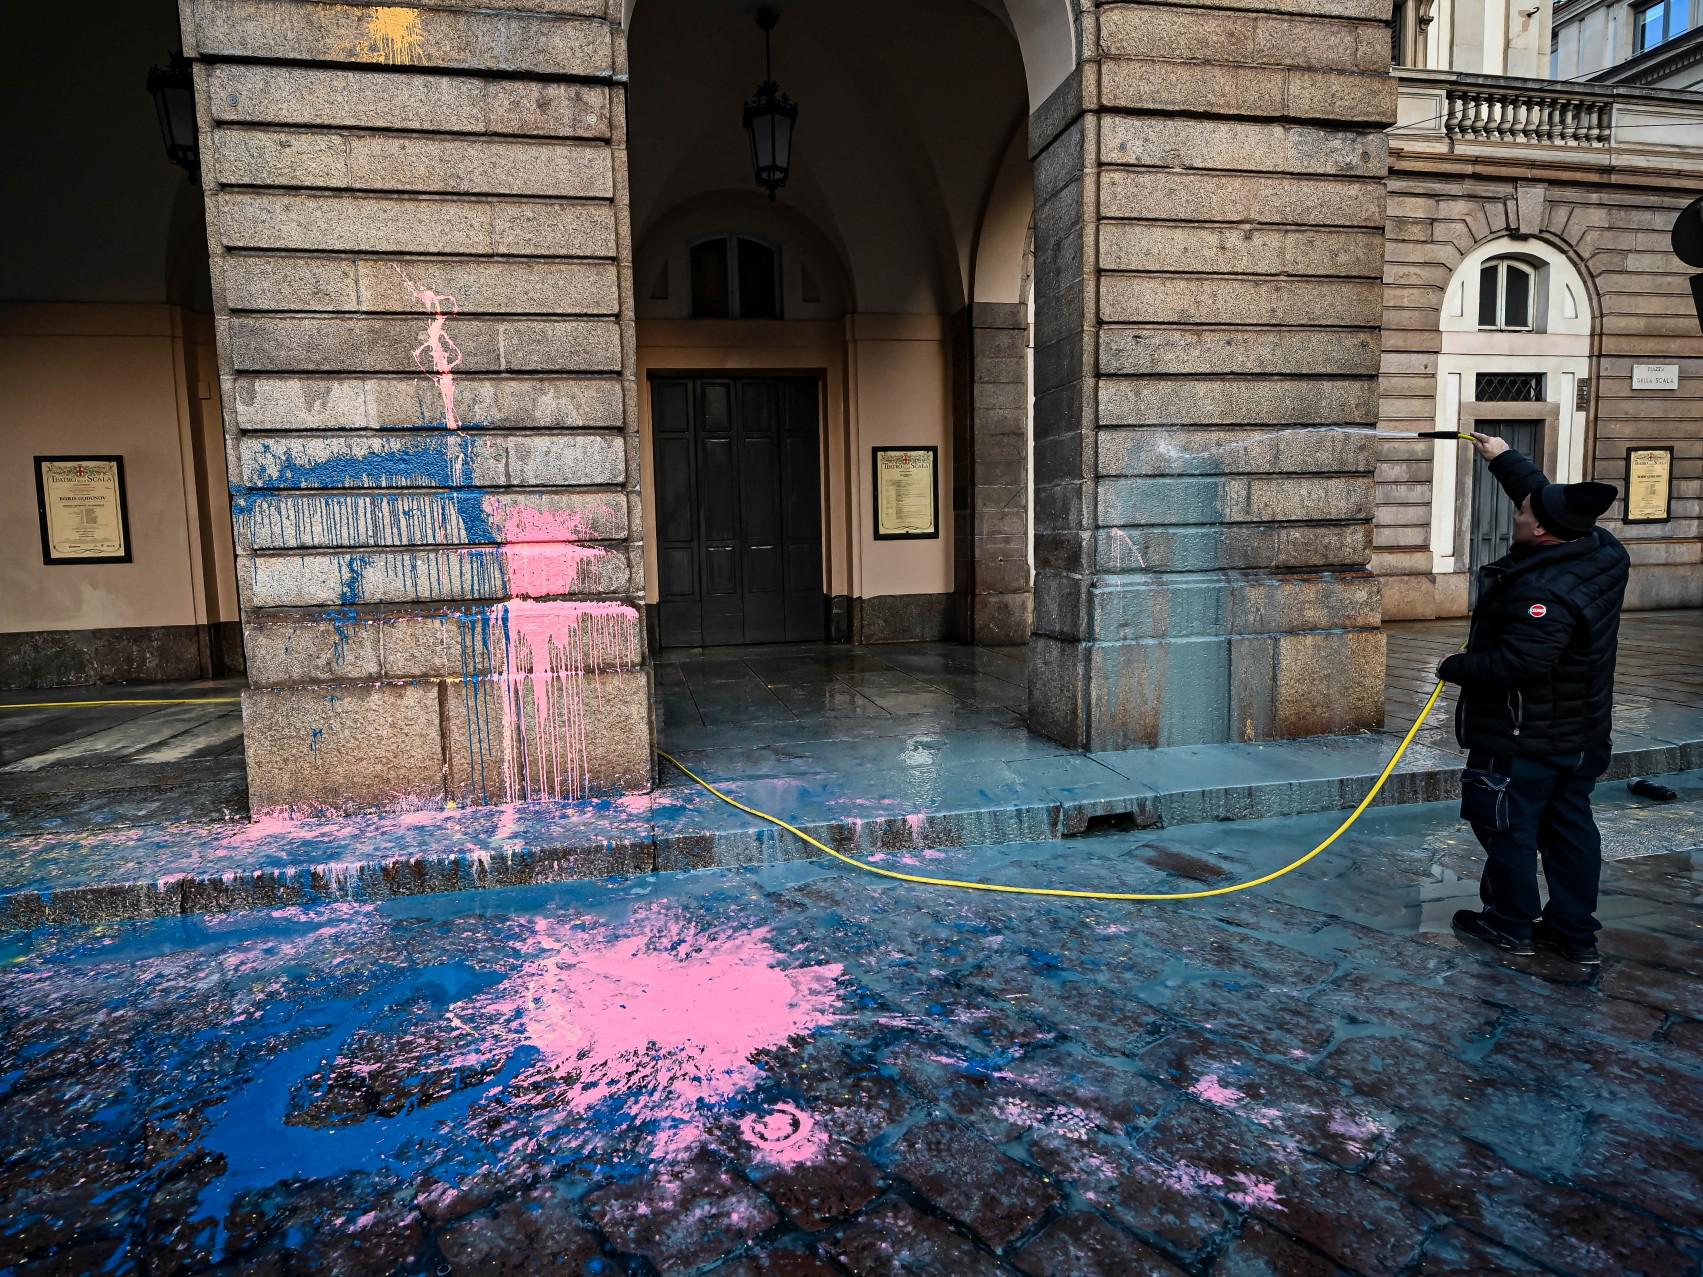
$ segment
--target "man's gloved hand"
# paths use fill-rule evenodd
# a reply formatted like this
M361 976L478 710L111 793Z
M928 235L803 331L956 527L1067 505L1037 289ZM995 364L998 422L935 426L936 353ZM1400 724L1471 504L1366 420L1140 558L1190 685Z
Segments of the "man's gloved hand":
M1458 670L1463 653L1457 653L1451 655L1440 662L1436 670L1436 676L1442 682L1459 683ZM1453 667L1457 672L1455 676L1451 676L1451 663L1454 663Z

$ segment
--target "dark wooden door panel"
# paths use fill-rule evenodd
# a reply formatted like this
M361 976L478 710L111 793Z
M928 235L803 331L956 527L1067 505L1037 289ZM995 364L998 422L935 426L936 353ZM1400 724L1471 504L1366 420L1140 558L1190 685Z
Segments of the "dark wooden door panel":
M659 583L659 629L663 645L731 644L824 638L826 621L822 577L819 383L815 379L797 378L656 378L652 384Z

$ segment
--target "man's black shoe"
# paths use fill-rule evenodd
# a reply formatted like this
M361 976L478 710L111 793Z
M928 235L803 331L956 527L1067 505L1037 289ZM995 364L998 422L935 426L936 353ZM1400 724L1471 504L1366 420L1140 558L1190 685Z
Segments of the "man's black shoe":
M1595 943L1579 943L1569 939L1540 920L1533 925L1533 942L1537 948L1556 954L1569 961L1582 965L1601 965L1601 955Z
M1503 932L1485 921L1481 913L1468 910L1462 910L1455 913L1452 920L1452 928L1458 935L1488 944L1517 956L1533 956L1536 950L1531 940L1518 939Z

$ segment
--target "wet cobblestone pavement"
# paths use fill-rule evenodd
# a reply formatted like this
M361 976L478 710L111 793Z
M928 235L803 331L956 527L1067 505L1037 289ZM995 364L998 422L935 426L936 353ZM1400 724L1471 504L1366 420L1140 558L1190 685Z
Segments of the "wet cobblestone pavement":
M772 1274L1031 1274L1697 1274L1703 1262L1703 929L1694 853L1637 856L1609 865L1601 971L1467 950L1446 933L1448 913L1471 899L1478 852L1446 806L1373 812L1339 850L1259 892L1182 905L1069 904L903 887L820 862L37 932L0 947L0 1267L33 1272ZM1187 889L1284 863L1335 821L1301 818L890 857L934 871L1032 884ZM1613 813L1623 843L1698 846L1703 783L1690 776L1678 806Z

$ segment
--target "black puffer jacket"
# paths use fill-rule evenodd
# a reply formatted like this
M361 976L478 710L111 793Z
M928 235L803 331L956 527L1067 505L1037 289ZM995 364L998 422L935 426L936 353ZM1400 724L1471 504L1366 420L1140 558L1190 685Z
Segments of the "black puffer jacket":
M1456 736L1462 747L1528 757L1570 754L1608 743L1611 730L1614 673L1621 609L1628 578L1629 556L1617 539L1600 527L1571 542L1519 550L1483 568L1466 651L1442 662L1440 677L1463 688L1456 711ZM1491 462L1490 469L1515 505L1548 482L1539 469L1517 451L1509 450Z

